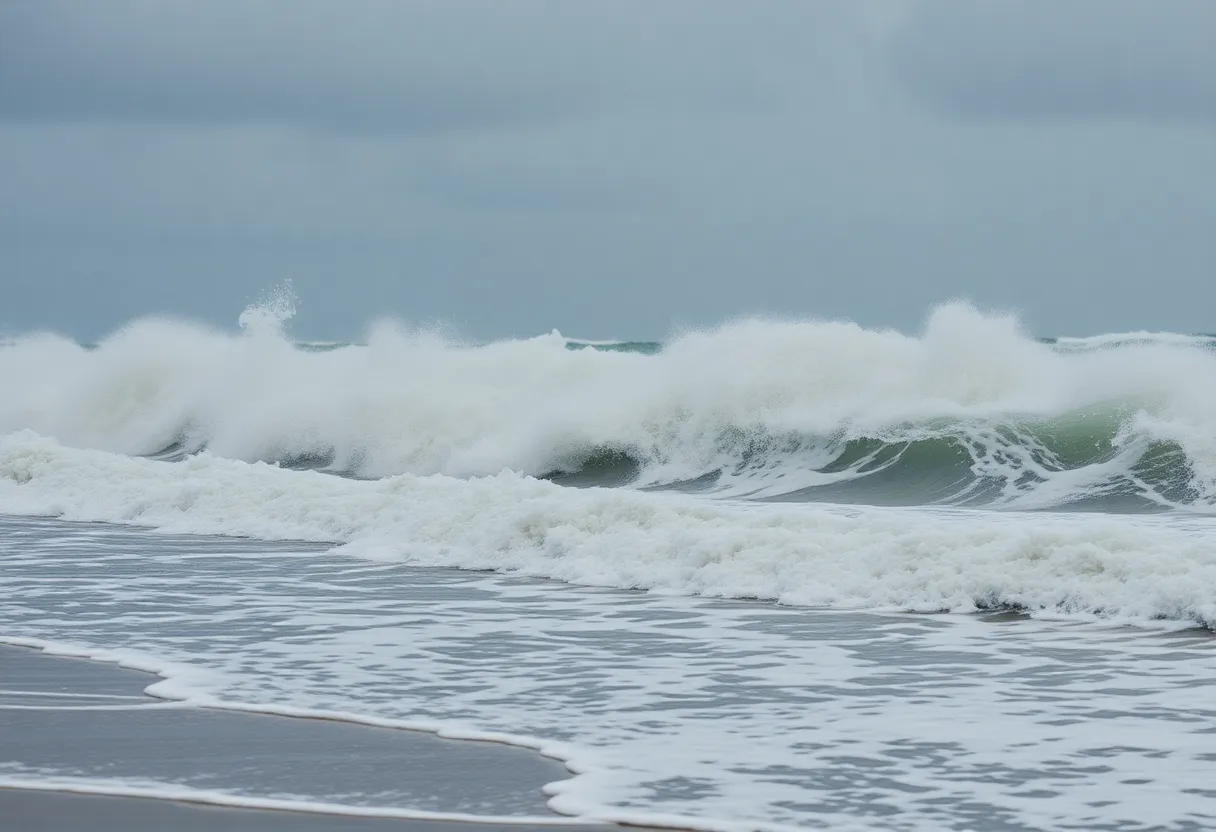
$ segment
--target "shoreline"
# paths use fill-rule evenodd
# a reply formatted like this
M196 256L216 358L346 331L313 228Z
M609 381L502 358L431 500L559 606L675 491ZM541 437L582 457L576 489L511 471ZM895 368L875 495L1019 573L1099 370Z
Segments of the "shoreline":
M296 832L469 832L588 832L592 830L614 830L620 827L576 823L540 824L524 820L516 822L440 820L325 814L296 810L283 810L212 805L161 797L139 797L87 794L65 791L0 787L0 831L5 832L140 832L144 830L172 830L176 832Z
M278 714L217 707L149 695L144 691L171 676L46 650L37 640L8 638L0 646L0 832L27 830L251 829L354 830L514 830L610 830L622 828L555 814L548 808L543 786L572 776L565 764L535 751L489 737L453 739L396 725L379 726L317 714ZM380 798L364 804L341 801L343 795ZM245 788L251 777L258 795Z

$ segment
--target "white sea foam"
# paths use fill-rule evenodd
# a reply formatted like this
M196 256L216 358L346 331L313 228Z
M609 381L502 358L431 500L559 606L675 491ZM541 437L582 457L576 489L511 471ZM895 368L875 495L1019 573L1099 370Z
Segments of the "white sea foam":
M1038 507L1058 504L1136 477L1133 467L1157 443L1175 443L1186 457L1178 475L1189 479L1184 496L1157 497L1155 487L1145 486L1148 498L1211 507L1216 499L1216 355L1190 341L1151 340L1110 349L1064 350L1029 339L1012 318L987 316L957 303L935 309L920 336L865 329L848 323L746 321L677 337L655 356L588 349L570 351L561 335L471 347L386 324L373 329L363 345L318 352L297 349L281 332L291 308L285 301L247 311L236 336L170 320L140 320L89 350L53 336L32 336L0 349L0 433L28 428L72 446L146 456L173 445L241 460L322 460L335 469L372 477L401 473L486 476L506 468L535 475L579 468L596 449L618 449L647 464L640 484L677 481L724 469L723 486L733 493L778 494L851 476L856 472L817 473L850 439L873 438L891 443L949 437L971 448L974 474L1020 484L1013 506ZM1039 443L1043 435L1056 437L1085 459L1077 471L1059 460ZM1027 494L1026 479L1043 482Z
M1138 620L1167 619L1216 624L1216 554L1211 523L1161 518L848 508L719 503L681 496L608 489L572 490L510 472L471 480L405 475L371 482L199 455L175 464L69 448L26 431L0 438L0 512L139 524L172 531L335 542L355 556L420 564L506 570L581 584L730 597L755 597L802 605L966 611L981 606L1010 606L1051 613L1080 613Z
M105 796L157 799L240 809L256 809L300 812L348 817L382 818L526 826L532 827L580 825L581 819L556 816L504 816L441 812L383 807L366 807L317 801L295 796L278 798L249 796L147 780L63 776L44 772L22 772L13 774L0 773L0 788Z
M6 579L27 581L0 614L5 635L90 643L70 648L164 673L152 692L178 701L294 715L319 715L528 745L568 760L577 777L549 788L554 809L588 818L721 829L774 828L814 816L835 828L875 793L904 812L901 829L939 828L952 811L919 804L915 794L1000 807L1003 816L1041 828L1083 827L1099 814L1148 827L1206 815L1205 768L1189 721L1216 718L1204 709L1210 663L1198 647L1198 670L1156 643L1135 657L1122 636L1094 648L1092 677L1063 680L1079 702L1055 702L1014 681L1041 675L1040 658L1001 646L981 653L994 675L960 661L923 674L906 690L889 676L885 643L910 626L902 618L871 638L872 655L860 660L830 625L812 646L784 635L771 607L752 612L671 595L774 599L785 604L891 610L1025 609L1036 615L1173 627L1216 624L1216 524L1197 513L1149 517L760 503L623 489L569 489L527 475L580 467L595 448L623 450L646 464L639 484L677 481L724 469L717 495L765 496L853 478L860 467L828 468L848 439L956 439L969 450L972 474L1006 481L1005 506L1053 507L1136 476L1139 461L1181 451L1191 507L1210 507L1216 494L1216 355L1194 338L1113 336L1051 346L1026 337L1015 321L956 305L938 308L918 337L836 323L742 322L673 339L658 356L571 348L560 334L474 347L382 325L361 346L301 351L283 335L292 305L283 299L246 313L236 337L173 321L140 321L90 350L52 336L29 336L0 349L0 512L135 524L161 530L336 543L340 569L366 570L352 596L303 553L224 555L215 571L194 570L194 553L74 548L87 532L8 546ZM589 586L652 590L647 596L551 589L515 593L507 579L478 578L490 600L449 608L441 589L402 608L407 580L376 596L400 564L486 569ZM1102 444L1079 469L1059 464L1043 437ZM535 641L525 665L481 664L486 643L509 653L524 636ZM812 784L835 783L835 766L851 781L849 809L819 801ZM1170 801L1124 793L1147 767L1169 785ZM253 461L301 459L381 480L354 480ZM669 615L694 610L695 635L665 630ZM1045 630L1035 637L1063 651L1073 635ZM1078 782L1072 772L1094 756L1104 761ZM955 698L946 690L961 677L977 689ZM1170 505L1179 497L1144 484L1146 495ZM205 637L215 622L232 624L223 640ZM645 653L648 638L680 658ZM941 657L912 651L909 668ZM164 462L135 458L174 446ZM87 594L76 579L96 564ZM622 597L648 609L629 618ZM915 746L915 764L890 763ZM1041 778L1056 796L1026 790ZM1156 681L1138 688L1143 667Z
M564 336L559 330L555 329L550 332L550 337L560 338L565 345L596 347L606 347L623 346L632 342L618 339L597 340L593 339L583 339Z
M729 831L801 828L924 831L952 828L1179 829L1211 826L1216 804L1210 790L1213 669L1212 637L1199 631L1166 634L1090 624L932 616L864 615L568 587L504 576L374 563L252 541L166 537L124 528L8 519L0 547L13 602L0 607L0 633L38 645L166 673L150 691L194 703L293 715L347 718L373 725L453 729L457 735L501 738L544 749L571 762L572 777L545 787L553 809L582 818ZM185 770L145 785L150 795L206 786L219 800L276 798L272 788L242 775L196 777ZM148 771L136 762L103 758L98 762L69 761L74 770L6 771L25 780L72 775L81 789L121 775L120 789ZM356 798L369 814L410 805ZM342 791L323 800L345 804Z

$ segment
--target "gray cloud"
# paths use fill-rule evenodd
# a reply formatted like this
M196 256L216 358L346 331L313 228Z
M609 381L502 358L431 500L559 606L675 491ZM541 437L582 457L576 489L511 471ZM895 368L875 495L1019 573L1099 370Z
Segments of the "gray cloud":
M1111 50L1074 26L1018 18L1014 4L933 5L897 0L738 3L715 0L350 0L341 4L315 0L17 1L0 4L0 332L47 326L93 338L137 315L161 311L232 325L242 305L288 277L301 292L300 337L352 337L367 320L386 315L451 321L474 337L535 334L556 327L584 337L661 337L674 323L696 325L748 313L855 318L864 324L915 327L934 302L958 296L1025 312L1029 327L1044 334L1135 328L1211 329L1216 263L1216 123L1173 104L1165 116L1077 82L1054 87L1016 64L1046 26L1048 65L1089 78ZM1104 0L1110 44L1156 27L1135 67L1194 53L1200 20L1161 2L1162 20L1145 22L1138 0ZM1021 84L1018 95L995 96L991 117L977 104L945 100L925 109L943 65L991 85ZM1084 0L1068 0L1064 23L1098 9ZM1152 77L1178 77L1168 60Z
M0 119L16 122L110 121L193 126L232 124L289 124L357 132L468 129L552 121L606 109L754 109L774 106L773 93L754 69L755 52L733 50L748 29L715 29L722 10L674 1L664 9L645 4L566 3L555 0L439 0L328 2L321 0L209 0L205 3L126 0L86 4L65 0L0 4Z
M1021 119L1067 119L1110 118L1165 120L1216 119L1216 4L1202 0L1133 0L1124 3L1105 0L1043 0L948 2L935 0L909 21L893 41L888 66L897 79L921 101L939 112L961 117Z
M434 15L431 3L366 2L352 5L314 2L246 2L170 3L130 0L93 4L51 0L0 5L0 119L31 122L118 121L196 125L282 122L355 131L465 128L557 117L578 107L578 101L560 80L524 72L496 73L495 65L521 51L525 44L493 40L498 56L481 55L477 30L463 32L452 15ZM482 26L494 27L492 8L480 9Z

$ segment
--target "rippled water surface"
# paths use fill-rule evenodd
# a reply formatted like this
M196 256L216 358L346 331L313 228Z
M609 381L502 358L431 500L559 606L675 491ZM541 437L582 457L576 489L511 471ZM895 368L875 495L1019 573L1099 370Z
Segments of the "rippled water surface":
M495 574L378 563L331 555L315 546L167 535L111 526L12 518L0 520L0 635L124 652L170 668L173 693L253 705L318 709L526 737L560 750L579 774L552 789L551 807L565 813L626 820L697 818L701 823L900 830L1198 829L1216 826L1216 640L1204 630L1156 631L1014 617L850 613L574 587ZM369 797L352 793L328 797L369 804ZM256 777L243 788L257 794Z

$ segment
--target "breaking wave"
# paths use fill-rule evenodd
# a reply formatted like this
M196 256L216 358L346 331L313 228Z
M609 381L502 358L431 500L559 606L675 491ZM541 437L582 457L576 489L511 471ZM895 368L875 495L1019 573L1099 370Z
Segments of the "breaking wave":
M140 320L91 348L49 334L21 337L0 348L0 433L29 429L75 447L175 460L205 450L216 456L373 478L405 473L470 477L510 470L567 484L670 488L757 499L1038 508L1069 507L1115 512L1178 508L1207 511L1216 506L1216 355L1209 337L1143 333L1043 342L1025 335L1014 318L985 315L962 303L936 308L919 335L869 330L850 323L744 321L655 343L578 341L553 333L538 338L472 345L387 324L373 328L364 344L295 344L282 331L291 305L278 302L245 312L239 335L170 320Z
M503 570L585 584L855 608L990 609L1216 624L1216 560L1210 515L1216 507L1216 354L1208 337L1138 334L1045 342L1027 336L1015 320L956 304L937 308L917 336L865 329L849 323L744 321L655 343L577 341L558 334L475 346L385 323L359 344L295 343L282 332L291 304L248 310L237 335L170 320L141 320L90 348L52 335L21 336L0 350L0 512L136 524L183 532L331 542L350 554L406 563Z

